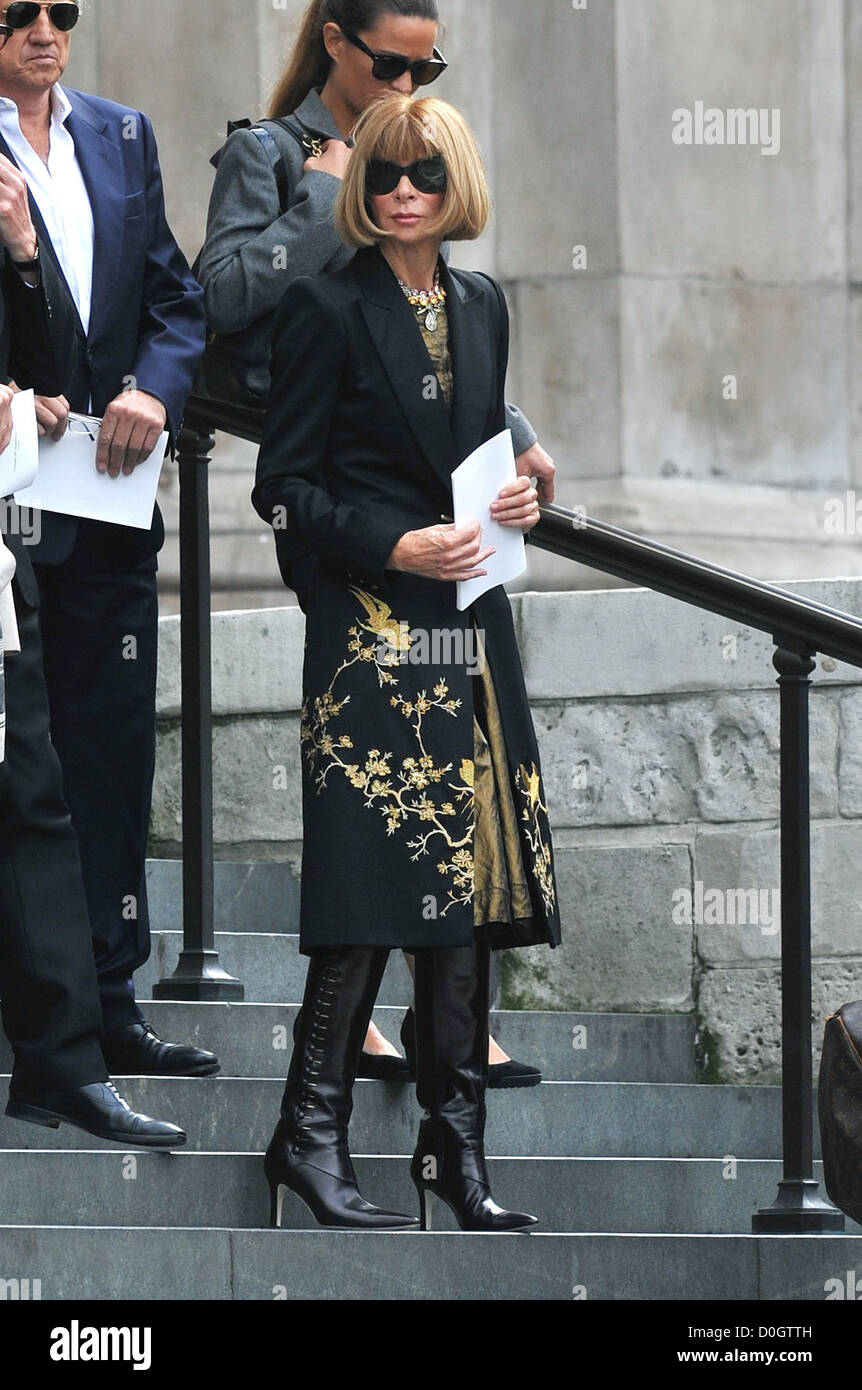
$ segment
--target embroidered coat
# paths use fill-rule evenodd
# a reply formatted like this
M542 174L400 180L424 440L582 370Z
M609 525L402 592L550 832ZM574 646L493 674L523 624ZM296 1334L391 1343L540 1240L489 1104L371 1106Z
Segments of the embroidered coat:
M282 576L296 592L306 617L301 739L304 833L301 897L301 949L352 943L404 947L468 945L473 939L473 696L479 633L495 689L533 917L482 928L494 948L560 942L559 919L545 792L508 598L498 586L462 613L456 609L456 586L385 568L400 536L452 516L451 472L471 451L504 428L509 319L500 287L484 275L443 267L454 379L451 413L439 388L416 318L380 251L370 247L332 275L297 279L283 296L273 333L273 383L252 501L261 516L273 525Z

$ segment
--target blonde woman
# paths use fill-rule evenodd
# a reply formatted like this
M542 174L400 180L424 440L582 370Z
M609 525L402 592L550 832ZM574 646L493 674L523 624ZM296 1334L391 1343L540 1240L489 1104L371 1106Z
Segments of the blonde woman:
M441 101L390 94L368 108L355 128L355 146L335 208L339 236L358 251L350 265L329 276L298 278L278 310L273 337L273 384L252 502L273 527L283 578L298 594L307 618L302 746L304 829L300 945L310 958L303 1007L279 1122L265 1158L275 1225L286 1188L299 1194L324 1226L392 1227L411 1220L367 1203L358 1192L348 1150L347 1127L362 1042L390 948L415 953L417 1095L425 1111L412 1168L425 1227L434 1194L448 1202L463 1230L525 1229L535 1218L499 1207L491 1198L483 1148L488 1060L489 949L559 943L559 924L550 835L539 760L507 595L497 586L462 613L456 608L456 581L482 574L487 557L478 526L452 526L451 470L471 451L504 428L509 321L502 291L487 276L450 269L440 255L442 240L474 239L488 222L490 199L477 143L457 110ZM537 491L528 477L503 488L492 510L502 524L527 532L539 518ZM410 661L411 634L442 631L461 639L447 644L451 661Z

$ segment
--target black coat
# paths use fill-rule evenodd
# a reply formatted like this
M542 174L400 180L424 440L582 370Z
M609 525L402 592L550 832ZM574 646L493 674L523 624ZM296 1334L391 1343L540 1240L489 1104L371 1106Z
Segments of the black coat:
M282 299L273 334L273 384L252 502L273 528L284 581L296 590L307 619L303 684L302 757L304 828L301 924L302 950L337 943L412 947L466 945L472 942L473 694L470 670L475 627L481 630L503 724L510 778L534 912L528 927L498 927L487 933L494 947L560 942L550 834L537 748L507 596L500 586L459 614L455 586L385 568L400 536L452 516L451 472L471 451L504 428L508 319L503 293L487 276L443 268L455 384L451 418L414 315L381 253L372 247L333 275L295 280Z

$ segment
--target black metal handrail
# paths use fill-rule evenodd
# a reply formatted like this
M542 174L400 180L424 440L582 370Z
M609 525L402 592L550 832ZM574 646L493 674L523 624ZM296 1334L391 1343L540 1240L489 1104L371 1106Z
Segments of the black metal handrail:
M783 1175L775 1203L753 1215L753 1230L766 1233L831 1233L845 1229L843 1215L820 1197L813 1171L813 1101L811 1008L810 834L808 696L816 652L862 668L862 619L554 504L546 506L529 537L532 545L770 634L776 647L773 662L779 673L781 752L781 918ZM222 971L214 945L210 653L209 541L207 471L214 429L257 443L262 438L263 411L192 396L188 405L178 453L180 504L183 785L184 945L176 973L156 986L160 998L241 998L242 986Z

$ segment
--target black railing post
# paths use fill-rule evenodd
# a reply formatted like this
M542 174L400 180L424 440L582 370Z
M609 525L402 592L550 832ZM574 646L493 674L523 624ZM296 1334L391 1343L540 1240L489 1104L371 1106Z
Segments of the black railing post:
M221 967L214 937L211 654L210 559L208 468L214 440L208 426L186 424L179 435L177 457L180 492L179 545L180 549L181 643L182 828L183 858L183 946L174 974L154 984L154 998L197 1001L242 1000L244 986Z
M790 1234L834 1233L845 1230L843 1214L819 1195L819 1185L813 1173L813 1099L811 997L811 931L808 695L815 663L812 650L805 642L777 633L773 663L779 673L780 702L781 816L780 846L781 866L782 1113L783 1145L783 1174L775 1204L752 1215L752 1229L755 1233Z

